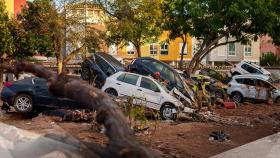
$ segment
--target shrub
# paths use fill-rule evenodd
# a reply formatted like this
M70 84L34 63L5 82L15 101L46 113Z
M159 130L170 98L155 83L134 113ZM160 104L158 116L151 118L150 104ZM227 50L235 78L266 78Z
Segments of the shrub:
M272 52L266 52L268 53L263 53L260 59L260 65L263 66L280 66L280 62L278 58L277 60L277 56Z

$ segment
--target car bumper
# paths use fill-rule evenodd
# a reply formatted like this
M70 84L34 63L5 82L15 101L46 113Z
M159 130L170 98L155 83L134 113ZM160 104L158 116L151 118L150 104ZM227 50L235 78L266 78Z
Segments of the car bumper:
M13 105L14 95L14 94L11 90L4 88L3 89L1 93L1 99L3 102L4 103L10 105L10 106Z

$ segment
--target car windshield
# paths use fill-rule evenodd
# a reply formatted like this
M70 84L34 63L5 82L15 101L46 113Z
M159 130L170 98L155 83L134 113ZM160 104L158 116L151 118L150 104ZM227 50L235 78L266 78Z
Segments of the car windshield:
M167 93L169 93L169 90L165 87L167 86L165 86L160 82L158 80L154 80L160 85L160 88L161 86L163 90Z

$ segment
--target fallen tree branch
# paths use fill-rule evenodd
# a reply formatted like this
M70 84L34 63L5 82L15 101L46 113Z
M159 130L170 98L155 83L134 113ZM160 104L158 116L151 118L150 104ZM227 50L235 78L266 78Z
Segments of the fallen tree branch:
M108 158L110 157L115 158L152 158L157 157L152 152L137 141L132 131L129 127L124 117L121 113L117 108L117 106L109 96L100 90L91 86L86 82L69 78L63 75L59 75L45 68L41 65L31 64L24 62L20 62L15 65L14 70L17 74L22 71L32 73L37 76L44 78L48 80L48 86L51 93L59 97L63 97L72 99L79 102L84 105L97 111L96 118L97 122L104 125L106 129L106 136L110 139L103 153L98 155L101 157ZM2 65L0 68L4 68L11 69L11 66L6 66Z

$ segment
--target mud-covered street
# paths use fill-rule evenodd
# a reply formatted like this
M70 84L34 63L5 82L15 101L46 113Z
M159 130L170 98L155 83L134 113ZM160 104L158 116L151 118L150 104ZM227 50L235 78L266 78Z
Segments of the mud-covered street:
M140 133L137 137L142 142L164 157L179 157L183 158L192 157L208 157L253 141L280 131L280 106L273 105L245 103L242 105L237 107L237 109L215 109L214 112L228 119L233 121L235 125L217 123L215 122L163 122L165 121L158 122L150 120L150 128L148 131ZM62 133L71 135L81 141L101 143L105 145L107 141L105 135L97 131L95 126L89 123L84 123L62 122L59 118L53 117L49 117L40 115L32 119L28 119L17 113L8 113L1 112L0 118L1 122L10 125L36 133L42 134L51 133ZM222 131L230 135L229 140L221 142L214 140L209 140L209 134L214 131ZM247 123L247 125L236 125L238 122Z

